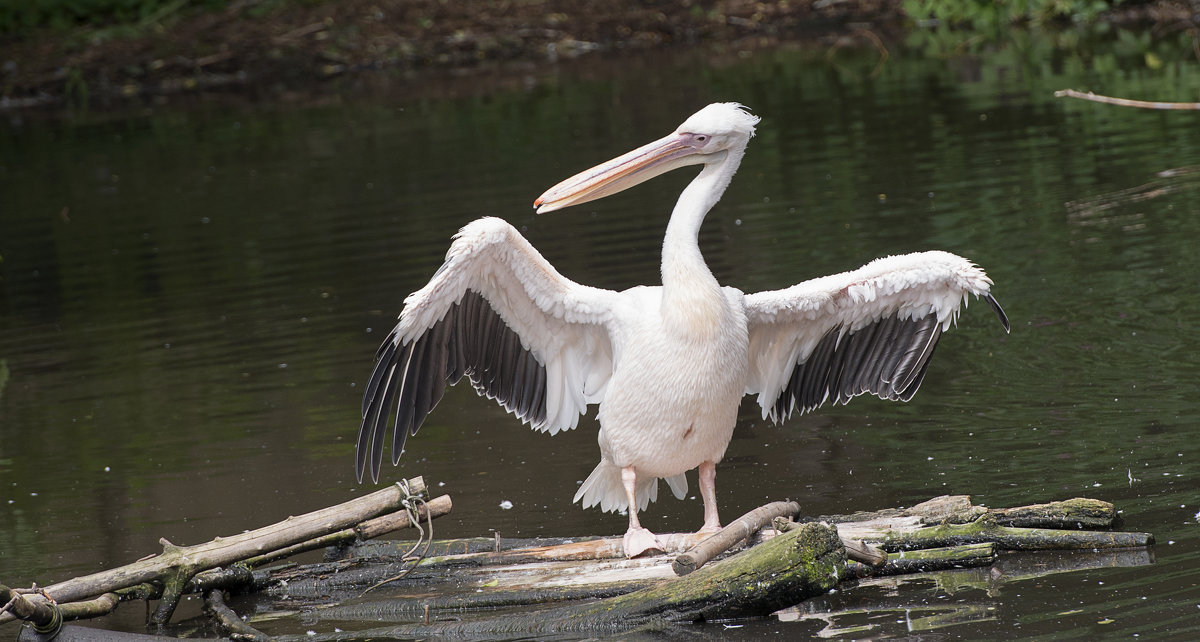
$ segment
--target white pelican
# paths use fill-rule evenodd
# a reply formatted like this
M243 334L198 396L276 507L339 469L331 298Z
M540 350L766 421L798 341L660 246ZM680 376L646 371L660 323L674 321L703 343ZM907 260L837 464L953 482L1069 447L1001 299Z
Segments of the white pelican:
M355 462L360 483L366 469L377 482L392 405L396 405L392 442L392 463L399 463L407 435L414 435L449 385L467 375L475 388L536 429L553 433L575 427L589 404L598 403L600 461L573 499L609 511L629 510L624 552L631 557L661 545L640 523L636 514L656 498L660 477L681 500L688 488L684 472L698 467L705 533L720 528L715 492L715 468L730 442L741 397L755 393L764 417L780 422L796 411L810 411L829 399L838 404L867 392L884 399L907 400L917 391L941 333L951 326L969 295L985 298L1008 331L1008 320L990 292L991 280L971 261L937 250L878 259L854 271L810 280L785 289L748 294L719 284L705 264L697 242L701 223L729 185L759 120L736 103L705 106L667 136L561 182L533 202L540 214L614 194L668 171L690 165L703 166L697 177L683 190L668 222L662 249L661 286L641 286L618 292L582 285L564 277L508 223L497 218L482 218L462 227L430 283L407 297L397 324L380 348L364 395Z

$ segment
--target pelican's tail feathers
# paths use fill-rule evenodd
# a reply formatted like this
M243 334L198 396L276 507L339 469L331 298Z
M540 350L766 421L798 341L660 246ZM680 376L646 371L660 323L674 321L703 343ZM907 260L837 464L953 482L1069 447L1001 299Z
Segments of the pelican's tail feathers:
M602 510L608 512L620 512L628 509L628 503L621 477L621 469L603 458L593 471L582 484L574 497L572 502L580 502L585 509L598 505ZM657 500L658 478L649 476L637 478L635 492L639 511L645 510L649 503ZM677 489L675 479L682 482L682 492L686 492L686 483L681 475L667 480L677 497L681 497L681 491Z
M685 473L680 474L672 477L664 478L675 497L680 500L685 499L688 488L688 484Z

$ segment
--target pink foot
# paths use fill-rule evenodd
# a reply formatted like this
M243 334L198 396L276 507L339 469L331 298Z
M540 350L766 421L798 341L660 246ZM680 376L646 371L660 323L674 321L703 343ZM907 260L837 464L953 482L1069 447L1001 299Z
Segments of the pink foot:
M656 536L647 528L632 528L624 535L623 542L623 548L627 558L633 558L647 552L661 553L663 549Z

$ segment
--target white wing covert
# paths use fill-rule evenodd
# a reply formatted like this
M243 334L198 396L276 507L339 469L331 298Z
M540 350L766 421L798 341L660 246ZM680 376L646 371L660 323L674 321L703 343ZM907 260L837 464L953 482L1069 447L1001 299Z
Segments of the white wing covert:
M971 294L986 300L1008 332L1009 321L990 291L991 281L983 271L967 260L947 252L935 251L880 258L854 271L810 280L785 289L746 295L750 345L747 394L757 394L764 418L781 421L797 410L807 413L831 398L835 404L848 402L851 397L870 392L884 399L908 401L918 389L941 333L948 329Z
M407 435L415 435L427 415L440 400L446 389L466 375L480 394L497 400L504 408L539 430L553 433L575 427L586 406L601 399L614 365L608 327L618 302L615 292L581 285L562 276L506 221L489 217L474 221L458 231L443 263L427 285L406 298L398 323L377 351L375 367L365 389L356 457L358 480L369 465L373 480L378 478L389 418L395 405L392 446L394 464L399 461Z

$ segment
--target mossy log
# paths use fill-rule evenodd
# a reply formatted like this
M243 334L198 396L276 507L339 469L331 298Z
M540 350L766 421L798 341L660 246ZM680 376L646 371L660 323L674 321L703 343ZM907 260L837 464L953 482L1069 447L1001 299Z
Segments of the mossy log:
M971 504L969 496L941 496L906 509L890 509L876 512L823 517L818 519L836 524L843 537L874 542L887 551L953 546L990 542L1003 550L1071 550L1101 548L1145 547L1153 544L1153 536L1147 533L1133 533L1086 529L1107 529L1114 525L1116 512L1112 504L1098 500L1081 498L1007 509L992 509Z
M824 524L806 524L794 530L739 554L708 565L686 576L660 581L639 590L581 604L572 604L477 620L433 621L399 625L356 632L355 637L413 638L428 637L536 636L574 632L609 633L663 624L766 615L812 596L825 593L842 579L846 561L844 549L835 529ZM422 597L404 600L412 605L407 612L420 613ZM308 640L338 640L338 634L304 636Z
M1154 543L1153 536L1147 533L1066 530L1060 529L1016 528L997 525L991 519L983 518L968 524L947 524L922 528L908 532L889 532L878 545L886 551L895 551L966 545L980 543L991 543L1003 550L1058 550L1145 547Z
M963 524L972 522L989 515L996 524L1010 527L1076 530L1102 529L1114 527L1116 520L1116 509L1111 503L1096 499L1078 498L1020 507L995 509L973 504L968 495L947 495L936 497L908 508L897 508L843 515L828 515L809 518L802 521L821 521L838 524L851 524L869 528L878 522L894 529L943 524Z

